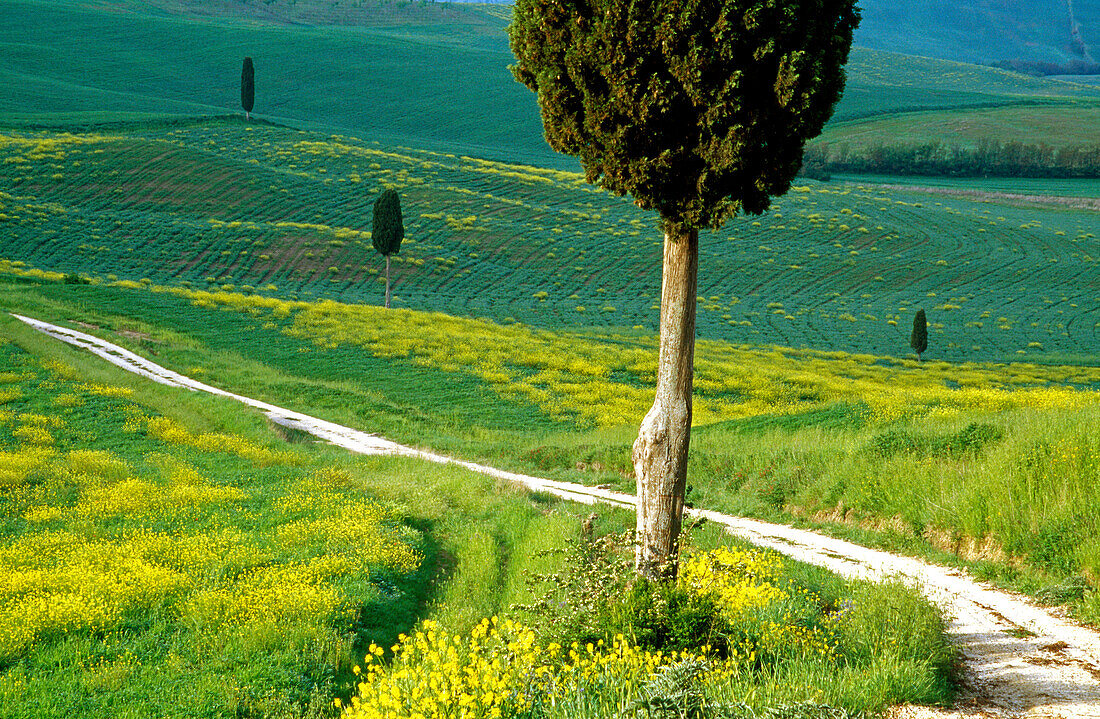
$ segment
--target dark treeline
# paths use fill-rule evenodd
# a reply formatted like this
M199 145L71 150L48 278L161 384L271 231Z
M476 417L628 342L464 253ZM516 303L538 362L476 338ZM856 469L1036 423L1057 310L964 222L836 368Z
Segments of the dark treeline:
M1033 76L1074 75L1100 75L1100 64L1082 60L1077 60L1066 63L1061 63L1015 60L1004 60L993 63L992 66L996 68Z
M846 144L832 145L820 143L806 149L803 164L803 175L826 180L829 173L883 174L974 177L1079 178L1100 178L1100 145L1054 147L1044 144L1027 144L1015 141L1003 142L984 140L973 148L936 142L905 145L881 145L853 150Z

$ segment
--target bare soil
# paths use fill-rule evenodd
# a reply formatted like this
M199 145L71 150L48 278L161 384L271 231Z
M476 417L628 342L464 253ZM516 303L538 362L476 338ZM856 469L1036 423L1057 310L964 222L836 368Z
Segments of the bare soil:
M931 194L956 196L981 201L1005 202L1019 206L1030 207L1063 207L1088 210L1100 210L1100 198L1030 194L985 190L959 189L931 186L888 184L876 184L871 186L888 189L916 191Z

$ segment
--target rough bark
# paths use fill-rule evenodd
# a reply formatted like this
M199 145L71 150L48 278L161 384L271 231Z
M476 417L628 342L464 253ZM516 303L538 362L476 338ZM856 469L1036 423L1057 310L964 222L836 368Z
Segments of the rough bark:
M386 276L385 299L384 305L386 309L390 308L390 255L385 255L386 263Z
M698 257L698 232L680 227L668 227L665 234L662 285L659 362L655 401L643 421L633 447L633 461L637 484L636 570L641 575L653 580L672 579L676 574L676 546L682 522L692 410L693 358L694 354Z

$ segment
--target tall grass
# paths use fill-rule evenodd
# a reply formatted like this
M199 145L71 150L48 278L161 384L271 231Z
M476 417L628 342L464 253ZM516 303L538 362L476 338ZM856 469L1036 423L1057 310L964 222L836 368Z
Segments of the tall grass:
M1095 478L1096 372L1086 367L926 363L800 350L734 347L704 340L698 347L697 419L689 473L690 501L709 508L773 518L792 515L887 533L897 543L953 553L965 560L1027 570L1017 579L1034 591L1080 578L1082 588L1095 586L1097 570ZM184 369L199 368L203 378L278 401L295 395L303 408L337 421L522 470L633 490L630 450L633 417L643 414L654 358L651 337L548 332L398 311L375 321L373 308L207 293L87 288L86 301L115 297L154 322L173 317L169 312L211 312L200 342L177 335L155 349ZM42 295L21 291L18 301L48 310L65 295L44 286ZM480 347L469 365L452 367L444 349L464 337L462 353ZM340 357L340 382L321 381L327 359ZM610 408L623 405L618 426L595 427ZM202 346L208 341L234 353L222 359ZM528 400L532 386L544 393L537 403ZM569 363L549 367L555 356L569 358ZM454 385L470 388L458 393L440 391ZM294 375L316 375L304 383ZM108 327L119 321L102 315Z
M292 716L323 710L343 688L358 654L372 641L390 643L430 612L462 619L495 610L509 598L510 572L484 583L478 572L506 566L509 557L528 557L527 543L540 548L574 533L576 524L551 506L458 469L443 470L418 462L348 458L345 453L299 444L288 450L264 423L212 399L149 385L4 320L0 354L0 573L4 577L0 617L0 716Z

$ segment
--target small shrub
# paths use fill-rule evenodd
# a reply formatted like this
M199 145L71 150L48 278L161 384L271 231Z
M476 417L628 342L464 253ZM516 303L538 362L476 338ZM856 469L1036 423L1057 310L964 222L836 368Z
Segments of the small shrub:
M562 569L556 573L529 577L528 583L539 598L532 604L512 608L527 616L535 628L566 646L574 641L584 644L605 638L611 605L615 598L625 594L634 575L632 554L625 550L633 545L633 532L596 538L587 533L580 540L572 543L564 550L550 550L542 554L562 556Z
M957 457L964 454L976 454L984 449L987 445L995 443L1003 439L1004 433L1002 429L996 426L982 423L970 423L960 432L933 443L932 454L940 456L948 456Z
M1083 538L1083 532L1074 520L1063 519L1059 520L1051 520L1039 527L1031 539L1030 546L1027 550L1028 557L1035 566L1045 569L1061 576L1071 575L1079 569L1079 563L1076 555L1078 546Z
M920 450L922 444L907 430L894 428L874 436L871 441L871 452L881 457L889 457L902 452L916 452Z
M682 583L658 583L639 578L618 601L612 601L606 622L642 647L667 652L691 650L710 645L719 656L726 657L731 653L728 641L732 631L721 611L721 606L714 598L694 592Z
M676 582L651 582L633 574L633 536L629 533L596 539L586 537L565 552L562 571L532 578L534 593L542 597L531 606L513 608L525 612L538 632L562 644L610 641L621 635L644 650L666 653L701 651L722 659L735 659L752 667L791 656L833 656L832 614L816 594L782 579L783 564L777 554L719 548L709 552L684 551Z

